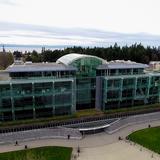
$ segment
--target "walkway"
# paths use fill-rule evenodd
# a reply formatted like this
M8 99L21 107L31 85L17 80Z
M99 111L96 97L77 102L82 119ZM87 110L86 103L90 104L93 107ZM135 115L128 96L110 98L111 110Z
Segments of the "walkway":
M49 146L66 146L76 148L79 146L81 147L79 148L89 148L103 146L118 142L118 138L119 136L124 137L136 130L142 129L148 127L148 123L144 123L142 124L136 124L132 126L129 126L118 131L118 132L109 135L103 132L104 133L101 133L93 135L86 135L85 138L84 138L80 140L76 140L70 139L71 140L63 139L45 139L32 141L22 142L18 145L20 146L14 146L14 144L12 144L0 145L0 152L5 152L15 150L19 150L24 148L24 145L28 145L31 149L32 147ZM160 126L160 119L159 121L155 121L150 123L151 126Z

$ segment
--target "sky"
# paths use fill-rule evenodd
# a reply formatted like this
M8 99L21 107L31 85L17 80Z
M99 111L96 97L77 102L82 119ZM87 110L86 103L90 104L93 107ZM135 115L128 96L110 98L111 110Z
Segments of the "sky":
M0 44L16 44L31 45L71 45L94 46L103 46L103 47L117 43L120 45L130 45L134 43L141 43L145 45L158 46L160 45L160 8L159 10L160 0L0 0Z

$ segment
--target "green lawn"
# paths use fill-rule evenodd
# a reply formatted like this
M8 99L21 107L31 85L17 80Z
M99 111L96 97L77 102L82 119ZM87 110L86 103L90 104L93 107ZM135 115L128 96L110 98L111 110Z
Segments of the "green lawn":
M130 140L135 142L151 150L160 154L160 127L157 127L153 128L149 128L137 131L129 135L128 137Z
M70 160L71 158L72 148L60 147L41 147L39 148L29 149L25 150L10 152L4 153L0 153L0 160Z
M95 116L99 116L97 115L101 116L99 115L104 115L103 111L98 110L94 109L83 109L85 110L80 110L75 113L75 117L78 118L84 117Z

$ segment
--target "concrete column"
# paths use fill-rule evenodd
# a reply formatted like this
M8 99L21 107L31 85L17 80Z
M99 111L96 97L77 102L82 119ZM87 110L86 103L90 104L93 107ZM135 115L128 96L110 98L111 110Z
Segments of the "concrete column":
M52 84L52 94L53 92L52 97L52 108L53 106L52 110L52 114L55 115L55 92L54 85L55 81L53 81Z
M2 106L2 100L0 96L0 109Z
M133 69L131 69L131 75L133 75Z
M32 93L33 97L32 95L33 107L33 117L35 120L36 116L35 105L35 100L34 87L34 83L32 81Z
M119 75L119 69L116 69L116 75Z
M120 84L119 97L119 101L118 106L120 109L120 102L122 101L122 97L123 87L123 78L121 78Z
M36 119L36 112L34 107L33 110L33 118Z
M2 111L0 114L1 118L0 121L4 119L4 116ZM2 99L0 97L0 109L2 106Z
M147 93L147 98L149 98L149 93L151 82L151 77L149 75L148 80Z
M120 87L120 96L119 94L120 101L122 101L122 97L123 85L123 78L121 78Z
M160 84L158 84L158 101L160 104Z
M134 92L134 96L133 94L134 97L134 101L136 99L136 95L137 85L137 77L135 77L135 81Z
M105 104L107 101L107 89L108 79L102 78L104 79L100 82L105 84L101 85L103 86L102 91L102 110L105 111Z
M74 78L71 82L71 87L72 85L71 89L72 93L72 104L71 113L75 113L76 111L76 82Z
M15 116L15 111L14 104L13 91L12 83L10 83L10 88L11 94L11 98L12 112L12 119L15 120L16 119Z

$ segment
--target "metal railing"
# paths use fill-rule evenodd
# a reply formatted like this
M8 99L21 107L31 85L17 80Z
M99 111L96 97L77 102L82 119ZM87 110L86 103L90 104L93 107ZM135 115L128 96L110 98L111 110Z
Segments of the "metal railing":
M44 128L49 128L59 126L63 126L71 124L76 124L80 123L89 122L108 119L117 118L127 117L135 115L145 114L155 112L160 112L160 108L152 108L154 109L150 109L138 111L132 111L120 113L116 113L112 114L90 117L77 118L73 119L58 121L59 120L52 122L54 121L44 123L43 125L42 123L36 124L32 124L16 126L5 127L1 127L0 129L0 133L16 132L21 131L37 129Z

